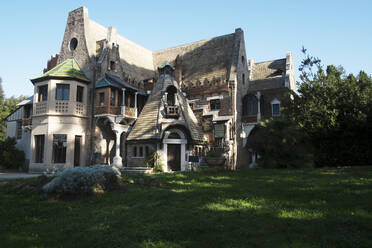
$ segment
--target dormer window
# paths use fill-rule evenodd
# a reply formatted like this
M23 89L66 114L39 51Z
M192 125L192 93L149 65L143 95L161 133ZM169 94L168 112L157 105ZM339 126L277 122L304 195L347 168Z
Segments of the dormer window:
M116 70L116 65L115 61L110 61L110 70Z
M176 87L173 86L169 86L167 89L167 105L170 106L174 106L175 104L175 99L177 90Z
M275 99L271 102L272 110L272 116L280 116L280 101L276 99Z

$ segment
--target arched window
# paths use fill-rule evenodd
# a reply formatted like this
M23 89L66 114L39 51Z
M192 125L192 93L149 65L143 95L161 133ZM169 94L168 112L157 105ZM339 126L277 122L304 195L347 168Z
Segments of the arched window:
M247 94L243 99L243 116L250 116L257 115L258 109L258 100L256 96L252 94Z
M176 87L172 86L169 86L166 91L167 93L167 104L170 106L174 106L175 104L175 96L177 91Z
M173 133L169 134L168 139L180 139L181 138L179 134L174 132L171 132Z

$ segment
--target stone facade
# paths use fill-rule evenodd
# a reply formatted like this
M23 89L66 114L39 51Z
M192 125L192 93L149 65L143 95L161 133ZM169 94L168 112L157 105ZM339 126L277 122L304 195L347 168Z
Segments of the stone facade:
M163 80L158 69L165 61L174 70L171 75L176 85L181 105L183 120L191 119L185 123L195 123L202 131L203 144L183 145L183 154L200 153L200 149L215 146L222 146L226 148L227 166L233 169L249 166L246 161L251 160L250 155L245 146L249 133L260 119L273 116L273 108L277 109L285 93L295 89L294 82L292 53L287 53L285 58L271 61L256 63L251 59L247 60L243 29L238 28L232 33L188 44L156 51L151 51L119 35L115 27L104 27L89 18L87 8L81 7L69 13L60 52L48 62L47 71L69 59L76 61L82 73L90 83L84 84L75 78L53 78L35 83L34 108L32 130L32 135L44 133L47 137L45 155L49 165L36 165L31 160L31 167L41 170L46 166L51 166L50 136L61 130L66 130L69 152L67 156L71 156L71 138L75 135L83 136L81 143L84 150L82 157L85 165L97 162L130 166L142 166L145 161L145 149L164 150L168 143L156 142L147 136L162 133L169 125L159 123L159 109L161 100L150 101L154 92ZM56 110L55 91L56 83L70 85L71 100L75 98L77 84L84 87L84 104L78 104L74 101L64 102L58 109L69 109L66 113L61 114ZM49 98L47 103L37 101L38 87L43 84L48 86ZM180 134L186 141L189 134L194 137L196 128L188 125ZM158 115L152 122L145 122L153 115L146 108L153 109ZM147 132L136 136L133 132L141 125ZM143 156L135 156L134 149L142 149ZM65 166L72 166L73 158L67 157ZM181 159L182 168L186 168L187 157ZM248 95L257 102L245 101ZM246 108L254 111L246 115ZM224 126L223 138L219 134ZM35 149L33 142L31 137L31 149ZM73 112L80 105L79 113Z

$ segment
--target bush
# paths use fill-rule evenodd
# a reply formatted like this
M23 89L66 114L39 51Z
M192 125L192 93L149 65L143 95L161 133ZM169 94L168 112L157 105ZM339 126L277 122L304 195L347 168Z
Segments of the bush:
M247 148L256 152L261 156L257 162L259 167L270 168L296 168L313 167L313 161L312 148L308 141L308 139L299 127L287 120L274 119L268 119L261 122L254 128L249 136L247 143Z
M13 138L7 137L5 140L0 142L0 165L1 165L8 169L11 168L16 169L20 168L24 165L25 161L25 155L23 151L19 150L15 147L16 143L17 143L15 138Z
M81 167L69 168L64 170L55 177L52 181L47 184L43 186L42 191L49 194L52 193L59 195L69 195L90 194L102 192L106 190L111 190L116 188L120 186L121 180L121 175L120 171L113 167L102 165L96 165L92 167Z
M152 167L154 172L164 172L164 163L162 157L163 159L162 153L154 151L149 157L146 163L147 168L148 167Z

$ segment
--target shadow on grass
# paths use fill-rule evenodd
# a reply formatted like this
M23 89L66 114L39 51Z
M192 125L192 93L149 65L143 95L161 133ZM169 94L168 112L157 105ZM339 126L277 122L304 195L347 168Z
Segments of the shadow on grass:
M40 200L36 194L17 193L2 185L0 198L1 214L0 240L8 247L34 246L47 247L74 247L100 247L104 246L119 247L372 247L370 236L372 219L371 207L372 203L372 168L308 170L256 170L235 172L223 171L165 174L143 176L144 184L128 185L127 191L110 192L102 196L74 202L51 202Z

